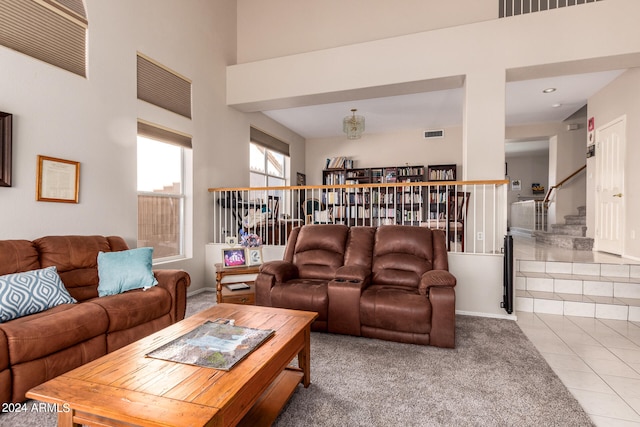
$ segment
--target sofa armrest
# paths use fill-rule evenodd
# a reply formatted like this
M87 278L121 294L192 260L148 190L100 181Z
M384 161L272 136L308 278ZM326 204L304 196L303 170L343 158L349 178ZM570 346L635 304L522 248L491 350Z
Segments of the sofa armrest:
M168 269L169 270L154 270L153 272L158 282L158 286L159 286L165 289L170 293L172 300L172 305L170 313L173 324L174 323L184 319L186 310L186 289L190 284L191 280L189 275L187 272L182 270Z
M430 345L447 348L455 348L455 291L453 287L430 287L429 298L432 309L431 329L429 341Z
M453 288L456 284L456 278L449 271L443 270L431 270L426 272L422 275L421 280L419 286L419 293L423 295L428 295L430 288L437 287L449 287Z
M257 276L254 283L255 287L255 299L256 305L265 306L271 306L271 289L278 283L283 283L291 279L298 277L298 270L296 266L290 262L277 260L268 262L261 265Z
M279 283L285 282L291 279L298 277L298 270L297 266L291 263L286 261L279 261L270 261L261 265L259 271L261 273L268 274L274 276L275 281Z
M345 265L347 266L342 266L337 269L333 280L351 281L368 282L371 273L370 269L363 266L355 265Z

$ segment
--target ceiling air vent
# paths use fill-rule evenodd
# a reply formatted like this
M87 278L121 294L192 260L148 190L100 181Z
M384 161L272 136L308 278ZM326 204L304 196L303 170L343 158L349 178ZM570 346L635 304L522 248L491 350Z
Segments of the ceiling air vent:
M441 130L428 130L424 131L424 137L425 139L442 138L444 137L444 130L440 129Z

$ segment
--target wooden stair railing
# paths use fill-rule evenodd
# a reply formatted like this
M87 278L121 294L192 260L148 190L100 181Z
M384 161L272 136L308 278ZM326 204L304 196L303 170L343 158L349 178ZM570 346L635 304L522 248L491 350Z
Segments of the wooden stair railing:
M550 197L553 191L561 187L565 183L582 171L586 169L586 164L585 164L568 176L562 180L557 184L549 188L548 192L547 193L543 202L544 206L548 206Z

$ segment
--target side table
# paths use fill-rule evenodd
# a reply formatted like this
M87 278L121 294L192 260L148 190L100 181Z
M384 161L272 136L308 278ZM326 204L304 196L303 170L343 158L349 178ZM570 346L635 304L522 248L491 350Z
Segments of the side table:
M215 264L216 270L216 285L217 303L231 303L251 305L255 304L255 288L253 280L247 281L235 281L231 280L226 282L222 282L225 277L233 276L257 274L260 266L255 266L233 267L232 268L224 267L222 263ZM250 287L250 289L234 291L229 290L225 285L234 283L247 283Z

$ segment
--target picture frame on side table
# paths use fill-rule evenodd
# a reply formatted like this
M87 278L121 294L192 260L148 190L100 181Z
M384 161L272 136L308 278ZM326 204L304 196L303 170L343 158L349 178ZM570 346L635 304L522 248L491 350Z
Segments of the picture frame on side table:
M78 203L80 170L80 162L61 159L46 156L38 155L37 165L36 188L36 200L49 202Z
M246 249L247 255L247 261L249 266L253 266L260 265L263 263L262 249L261 247L250 247Z
M226 268L230 268L243 267L247 266L247 259L246 254L244 248L227 248L222 250L222 256L223 266Z
M11 181L12 175L12 114L0 112L0 186L5 187L11 187L12 185Z

